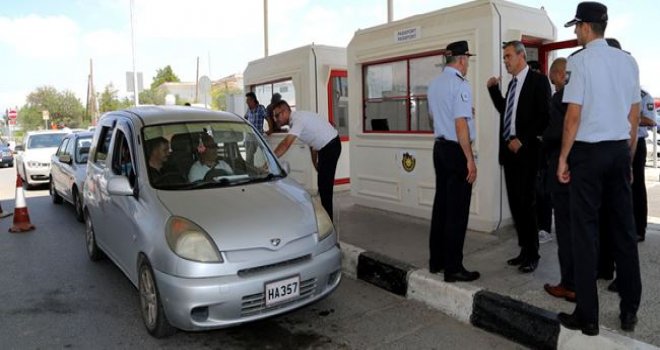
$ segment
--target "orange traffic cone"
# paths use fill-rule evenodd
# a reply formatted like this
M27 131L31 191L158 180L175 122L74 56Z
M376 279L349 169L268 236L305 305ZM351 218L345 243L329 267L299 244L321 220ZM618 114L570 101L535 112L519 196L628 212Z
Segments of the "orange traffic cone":
M21 175L17 175L16 186L16 201L15 205L14 214L13 226L9 230L9 232L16 233L29 231L35 229L35 226L30 223L29 216L22 184L22 180L20 176Z

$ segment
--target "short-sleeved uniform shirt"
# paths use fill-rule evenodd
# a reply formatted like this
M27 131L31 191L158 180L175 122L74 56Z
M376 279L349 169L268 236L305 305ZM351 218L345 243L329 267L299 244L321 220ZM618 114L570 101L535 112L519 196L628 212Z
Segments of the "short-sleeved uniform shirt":
M654 100L652 96L647 92L645 90L641 90L641 113L643 116L653 120L657 122L658 117L657 117L654 106ZM648 135L648 127L644 126L640 126L638 130L638 138L646 138Z
M314 150L319 151L331 141L338 136L338 132L331 124L316 113L304 111L292 111L290 116L289 125L290 127L289 134L295 135L298 138L304 143L308 145Z
M563 102L581 105L581 118L576 137L576 141L592 143L604 141L626 140L630 138L630 124L628 118L631 105L640 102L640 89L638 65L632 56L619 49L610 47L604 39L597 39L588 43L585 48L575 53L568 58L567 67L567 82L564 89Z
M455 125L455 120L459 118L466 118L468 123L470 141L473 141L475 136L474 120L472 110L473 103L471 89L469 83L457 69L448 66L444 68L443 72L430 83L428 91L428 97L429 109L433 118L434 134L435 138L443 138L447 140L458 142Z

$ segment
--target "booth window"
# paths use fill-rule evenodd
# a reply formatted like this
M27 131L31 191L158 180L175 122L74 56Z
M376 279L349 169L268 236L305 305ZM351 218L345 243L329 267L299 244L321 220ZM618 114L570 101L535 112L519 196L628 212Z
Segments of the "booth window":
M282 99L286 100L293 110L296 104L295 89L293 82L290 78L285 80L282 80L252 85L251 89L255 94L260 104L267 106L269 105L273 94L278 92L282 97Z
M427 133L432 131L428 115L427 89L430 81L441 72L443 63L443 55L430 55L402 58L383 63L365 64L363 72L364 100L364 118L363 131L368 132L390 132Z

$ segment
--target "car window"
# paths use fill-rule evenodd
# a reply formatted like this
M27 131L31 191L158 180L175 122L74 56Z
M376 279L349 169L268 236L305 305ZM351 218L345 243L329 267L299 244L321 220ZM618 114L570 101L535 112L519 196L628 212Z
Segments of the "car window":
M163 125L148 126L143 129L144 153L151 185L156 188L181 190L229 186L254 182L270 181L285 175L268 147L248 124L237 122L183 122Z
M82 137L78 138L76 143L75 158L76 163L83 164L87 162L91 144L93 138L89 137Z
M65 154L66 148L70 139L67 138L63 140L58 149L56 153L56 155L59 157L61 155Z
M109 126L103 126L100 133L100 136L98 140L98 144L96 148L96 153L94 157L94 163L104 168L106 159L108 155L110 149L110 145L112 134L114 128Z
M62 140L66 135L65 133L54 133L50 134L38 134L30 135L27 142L27 149L50 148L58 147Z
M73 138L71 138L70 141L69 141L65 151L67 155L73 157L74 153L74 151L75 143Z
M120 129L115 132L115 141L112 156L112 170L114 174L128 177L132 187L134 185L135 177L135 170L132 159L133 159L128 141L125 135Z

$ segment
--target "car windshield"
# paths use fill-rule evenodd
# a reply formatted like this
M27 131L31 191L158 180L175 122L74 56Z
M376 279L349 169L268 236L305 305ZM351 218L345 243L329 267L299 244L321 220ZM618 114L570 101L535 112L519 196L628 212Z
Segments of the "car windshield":
M183 122L176 124L170 124L144 127L143 132L145 157L150 183L155 188L173 190L192 190L206 188L232 186L257 182L271 181L286 176L268 147L249 125L237 122Z
M27 149L46 148L57 148L66 134L64 133L54 133L52 134L36 134L30 136L27 145Z
M90 137L81 137L77 139L75 154L75 159L76 163L83 164L87 162L88 158L89 151L92 139L91 135Z

